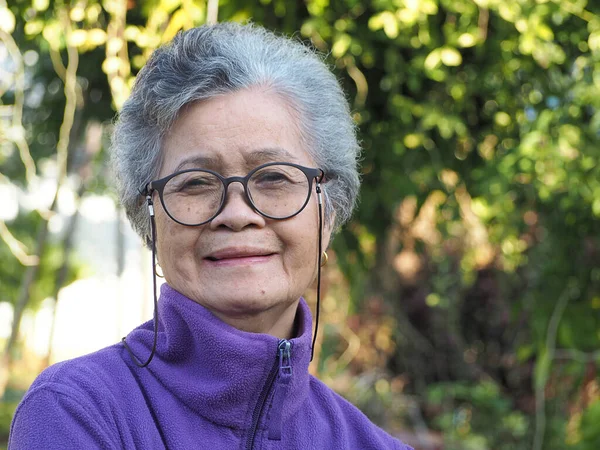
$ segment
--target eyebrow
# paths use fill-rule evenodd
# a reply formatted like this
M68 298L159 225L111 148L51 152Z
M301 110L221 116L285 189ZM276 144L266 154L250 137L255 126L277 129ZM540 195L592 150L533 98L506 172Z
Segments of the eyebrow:
M289 152L283 148L277 147L273 147L271 148L265 148L254 151L250 153L245 156L247 163L255 165L259 165L263 163L272 162L298 162L297 158Z
M257 150L245 155L244 158L249 169L252 169L261 164L269 162L293 162L297 163L298 159L288 151L283 148L276 147L266 148ZM177 172L186 168L201 168L218 169L222 164L222 157L215 157L199 155L194 155L183 159L174 169L173 173Z
M186 166L192 166L189 168L216 168L222 159L208 156L194 155L183 159L178 165L174 168L173 173L183 170Z

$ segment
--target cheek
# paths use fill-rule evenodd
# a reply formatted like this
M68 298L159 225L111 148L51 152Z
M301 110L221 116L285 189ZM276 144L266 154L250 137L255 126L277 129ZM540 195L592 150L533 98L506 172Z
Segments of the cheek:
M307 220L299 221L293 228L289 230L287 234L289 243L290 255L293 259L292 264L296 269L307 273L312 273L313 267L317 265L318 240L318 226L317 221L309 219Z
M178 224L172 220L161 210L156 215L157 247L157 256L159 263L162 267L175 265L184 261L180 258L188 258L194 254L194 247L198 237L199 230Z

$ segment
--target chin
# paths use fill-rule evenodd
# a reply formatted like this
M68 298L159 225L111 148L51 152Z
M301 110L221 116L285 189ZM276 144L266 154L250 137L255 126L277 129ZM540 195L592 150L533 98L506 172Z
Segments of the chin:
M247 293L238 296L232 293L229 297L226 293L222 293L218 296L223 300L217 302L217 308L225 314L237 315L241 316L258 314L280 304L282 302L265 295L261 296L252 296Z

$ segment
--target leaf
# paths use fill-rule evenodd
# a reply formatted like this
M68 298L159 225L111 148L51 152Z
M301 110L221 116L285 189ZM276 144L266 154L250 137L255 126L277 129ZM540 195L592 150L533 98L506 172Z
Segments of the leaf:
M351 39L349 35L344 33L337 36L335 40L331 50L332 54L335 58L340 58L346 53L349 48L351 43Z
M429 53L424 62L424 67L429 70L433 70L434 69L440 64L441 60L441 51L440 49L436 49Z
M39 12L42 12L47 10L49 6L49 0L33 0L32 5L35 10Z
M171 18L167 27L162 36L162 42L165 43L171 41L178 32L183 29L185 25L189 20L186 10L180 9L175 12Z
M45 40L50 44L51 48L58 49L60 48L63 31L61 25L56 20L52 20L47 23L44 27L42 33Z
M15 27L15 17L13 13L5 6L0 6L0 30L10 34L14 31Z
M102 65L102 70L107 74L112 74L117 73L121 65L121 61L119 57L114 56L106 59L105 60Z
M591 51L595 53L600 51L600 31L596 31L592 33L591 33L588 39L588 45Z
M458 37L457 41L458 45L464 48L471 47L477 44L477 39L475 35L471 33L463 33Z
M26 23L24 29L26 35L31 36L39 34L44 28L44 22L41 20L31 20Z
M77 47L82 47L86 42L88 36L87 35L87 31L85 30L79 29L71 32L68 36L68 43L70 46Z
M552 30L547 25L543 24L539 24L536 28L537 35L542 39L546 41L552 41L554 38L554 34Z
M446 47L441 49L440 55L440 59L443 64L447 66L459 66L462 62L462 56L459 51L454 48Z
M368 25L371 30L376 31L383 28L386 35L391 39L397 38L399 32L398 21L396 17L392 12L388 11L384 11L380 13L373 16L369 19Z
M99 28L95 28L87 31L87 43L93 47L97 47L104 44L107 38L107 35L105 31Z

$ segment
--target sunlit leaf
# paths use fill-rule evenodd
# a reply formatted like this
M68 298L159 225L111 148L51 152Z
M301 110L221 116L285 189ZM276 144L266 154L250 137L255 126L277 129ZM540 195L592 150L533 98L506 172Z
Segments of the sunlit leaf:
M49 0L33 0L32 3L33 8L37 11L42 12L47 10L49 6Z
M35 35L41 33L44 27L44 22L40 20L33 20L26 23L24 28L25 34L30 35L28 36Z
M591 51L594 52L599 52L600 50L600 30L592 33L590 35L588 39L588 45Z
M459 66L462 62L462 56L458 50L448 47L446 47L440 50L440 59L443 64L447 66Z
M373 16L369 20L369 28L374 31L384 28L383 29L386 35L391 39L396 38L399 32L398 21L394 14L389 11L385 11Z
M435 68L440 64L441 60L441 50L439 49L435 49L427 56L424 62L424 66L426 69L431 70Z
M0 30L10 34L12 33L15 27L15 18L13 13L5 6L0 6Z
M185 24L189 22L189 18L187 15L187 11L183 9L178 9L172 16L166 29L163 34L162 38L162 42L166 42L170 41L174 37L176 33L184 28Z
M86 12L82 6L81 5L77 5L71 9L70 12L70 19L75 22L79 22L83 20L85 18Z
M350 46L351 42L351 37L346 34L340 34L335 40L331 50L334 57L338 58L342 56L346 53Z
M75 30L70 33L68 37L68 44L75 47L81 47L86 41L88 37L88 34L86 30L78 29L80 30Z
M464 47L471 47L477 44L477 39L473 34L469 33L464 33L459 36L457 41L459 46Z
M104 30L97 28L87 31L87 40L90 45L94 46L98 46L102 45L106 42L107 36L106 32Z
M61 40L63 37L63 31L61 26L58 21L49 21L44 27L42 31L43 36L53 49L59 49L61 45Z

